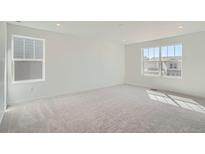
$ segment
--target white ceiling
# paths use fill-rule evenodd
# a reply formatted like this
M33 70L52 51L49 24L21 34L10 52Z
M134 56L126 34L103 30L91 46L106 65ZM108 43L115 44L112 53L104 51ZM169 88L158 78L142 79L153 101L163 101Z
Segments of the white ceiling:
M69 21L59 22L58 21L54 22L30 22L27 21L23 22L8 22L10 23L39 29L57 32L73 35L77 37L92 39L99 39L119 42L127 44L137 42L139 42L163 38L196 32L203 31L205 30L205 22L161 22L163 21L157 22L158 21L150 22L152 21L146 22L137 21L131 22L113 22L90 21L83 21L75 22ZM179 26L183 26L183 28L179 30ZM58 22L60 26L57 26Z

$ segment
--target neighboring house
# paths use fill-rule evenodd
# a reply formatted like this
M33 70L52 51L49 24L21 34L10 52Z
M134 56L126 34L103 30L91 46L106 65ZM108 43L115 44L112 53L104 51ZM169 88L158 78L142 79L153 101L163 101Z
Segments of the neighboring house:
M168 76L181 76L181 63L182 65L181 57L173 56L175 57L163 57L161 58L162 64L161 62L162 70L162 74ZM145 57L146 62L144 66L144 70L145 72L149 72L149 74L157 75L159 72L160 67L159 58L154 58L154 57L150 59L147 57Z

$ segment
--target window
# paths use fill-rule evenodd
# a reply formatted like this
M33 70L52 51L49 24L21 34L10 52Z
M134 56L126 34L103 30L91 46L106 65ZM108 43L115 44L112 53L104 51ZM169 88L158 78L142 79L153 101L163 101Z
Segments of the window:
M143 75L162 76L167 77L176 77L181 78L182 74L182 44L176 44L172 45L157 47L143 48L143 71Z
M144 51L144 56L143 71L145 75L152 75L159 76L160 74L160 63L159 59L160 61L159 52L159 47L154 47L156 48L145 48Z
M12 64L13 70L12 68L13 78L13 83L22 82L20 83L24 82L43 81L45 78L45 55L44 53L45 41L44 39L34 38L16 35L12 35Z

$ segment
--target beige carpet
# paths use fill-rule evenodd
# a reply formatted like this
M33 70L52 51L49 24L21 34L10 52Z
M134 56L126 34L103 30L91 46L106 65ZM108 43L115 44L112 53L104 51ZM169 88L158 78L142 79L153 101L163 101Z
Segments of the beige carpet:
M135 86L121 85L123 86L118 86L107 88L71 95L66 95L53 98L39 100L20 105L11 106L5 114L0 128L0 132L24 132L22 133L33 132L35 133L40 132L76 132L103 133L107 132L111 133L124 132L128 133L141 132L205 132L205 101L202 99L182 97L179 97L173 94L150 91L144 88L134 87Z

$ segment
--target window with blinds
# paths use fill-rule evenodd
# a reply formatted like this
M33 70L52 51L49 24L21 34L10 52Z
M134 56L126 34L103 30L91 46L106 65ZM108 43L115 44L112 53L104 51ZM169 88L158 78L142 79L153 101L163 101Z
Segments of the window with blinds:
M26 82L41 81L45 80L45 41L44 39L28 37L24 36L14 35L12 37L12 52L13 80L15 82Z

